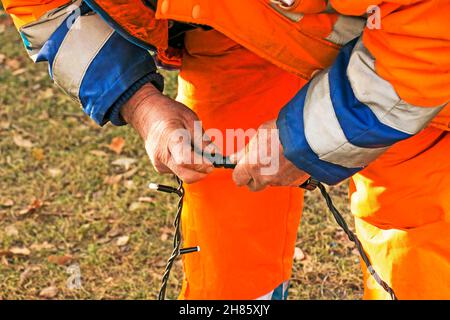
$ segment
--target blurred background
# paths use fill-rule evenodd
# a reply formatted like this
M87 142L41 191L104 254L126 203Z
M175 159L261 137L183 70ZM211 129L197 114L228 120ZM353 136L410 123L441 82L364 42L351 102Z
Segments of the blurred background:
M19 36L9 18L0 6L0 299L156 299L162 274L171 251L173 231L172 224L177 199L168 195L153 193L146 188L150 181L173 183L171 177L160 177L154 172L146 155L143 144L129 127L98 126L85 115L77 104L63 94L49 79L46 64L34 65L26 54ZM361 299L362 283L358 256L352 245L335 223L318 191L306 194L306 205L299 231L289 299ZM331 189L334 201L350 223L351 217L348 210L347 183ZM175 299L180 289L182 276L180 260L173 269L167 298ZM176 95L176 73L163 72L166 77L166 95Z

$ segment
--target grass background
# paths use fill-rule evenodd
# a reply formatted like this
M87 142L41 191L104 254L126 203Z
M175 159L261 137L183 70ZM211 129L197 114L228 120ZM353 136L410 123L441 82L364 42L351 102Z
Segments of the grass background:
M17 32L4 12L0 9L0 299L155 299L166 260L170 253L172 233L171 224L175 210L175 199L169 196L151 193L146 187L149 181L169 181L169 177L158 177L152 169L141 142L129 127L98 127L82 113L81 109L50 82L45 64L33 65L26 55ZM297 251L290 291L290 299L360 299L362 292L362 283L356 251L336 225L317 191L306 195L306 206L298 234ZM347 184L342 185L331 190L337 205L351 222L347 199ZM82 289L68 289L66 283L70 275L66 268L73 264L79 265L82 277ZM170 282L168 297L174 299L180 289L182 274L179 261L175 266ZM166 94L173 96L176 91L176 74L165 73L167 81ZM109 147L114 138L125 139L121 154L114 153Z

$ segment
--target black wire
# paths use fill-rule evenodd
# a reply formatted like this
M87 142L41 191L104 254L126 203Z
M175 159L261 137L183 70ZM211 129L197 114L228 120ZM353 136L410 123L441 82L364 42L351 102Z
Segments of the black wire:
M326 202L327 206L333 215L337 223L341 227L348 237L355 245L370 274L374 279L390 296L392 300L397 300L394 290L382 279L373 267L369 258L364 249L362 244L356 235L351 230L340 212L334 205L331 197L322 183L316 181L310 185L314 186L310 190L314 190L316 184ZM176 193L179 197L176 214L173 225L175 229L175 233L173 241L173 250L171 255L167 262L164 274L163 275L162 282L158 297L159 301L165 299L166 290L172 267L176 259L180 254L180 249L182 241L181 226L181 217L183 206L183 202L185 193L182 180L180 178L176 177L178 184L178 189L164 186L167 190L163 192ZM301 187L308 189L308 186L303 186Z
M175 233L173 241L173 250L171 255L167 262L164 274L163 275L161 286L158 296L158 300L165 300L166 290L172 267L176 259L180 254L180 249L182 240L181 229L181 217L183 205L184 196L185 192L183 187L183 183L180 178L176 177L178 184L178 188L174 192L179 196L179 200L177 206L177 210L175 218L173 224L175 229Z
M392 300L397 300L395 293L391 287L383 280L375 270L372 265L369 258L364 249L361 242L355 234L351 231L343 217L334 205L331 198L323 184L319 183L318 187L327 204L328 207L335 219L338 224L344 231L347 235L350 241L354 242L355 245L370 274L375 280L390 296Z

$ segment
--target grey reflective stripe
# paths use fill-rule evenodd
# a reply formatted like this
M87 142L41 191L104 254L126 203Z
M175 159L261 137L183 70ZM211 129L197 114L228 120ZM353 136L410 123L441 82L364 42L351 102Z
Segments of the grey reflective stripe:
M340 15L337 20L333 27L333 32L332 30L331 34L325 39L336 44L340 45L344 45L350 41L361 35L366 23L366 19L360 17L346 16Z
M347 73L352 88L357 99L369 107L381 123L400 131L410 134L415 134L425 127L442 109L445 105L432 108L419 107L407 103L400 98L393 87L389 82L378 76L375 70L375 61L373 57L363 44L362 40L359 40L354 49L348 66Z
M298 22L302 19L304 15L300 13L291 12L280 7L279 4L272 2L270 4L277 12L294 22Z
M79 8L82 0L77 0L64 5L53 10L49 11L36 21L22 26L19 30L22 35L27 39L30 47L28 53L33 60L36 61L36 55L45 43L71 12Z
M328 73L327 70L320 72L311 82L305 101L304 112L304 128L305 136L309 145L314 152L322 160L349 168L360 168L366 166L387 150L387 148L364 148L353 145L347 139L339 123L331 100Z
M73 97L78 98L79 91L84 75L90 64L100 50L115 31L110 27L97 15L79 16L65 37L54 59L53 66L53 80L70 95Z

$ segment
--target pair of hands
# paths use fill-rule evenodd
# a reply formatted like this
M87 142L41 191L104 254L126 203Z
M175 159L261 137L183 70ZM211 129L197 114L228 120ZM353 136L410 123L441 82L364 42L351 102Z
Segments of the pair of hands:
M203 179L214 170L214 166L209 159L205 158L200 154L211 154L217 151L217 147L203 135L197 142L190 139L203 130L195 126L199 124L199 119L195 113L184 105L164 96L152 84L147 84L140 89L127 103L122 109L121 113L125 120L134 127L145 142L146 151L156 171L160 173L173 173L189 184ZM237 164L233 174L233 179L238 186L246 186L253 191L259 191L268 186L298 186L308 179L309 175L299 169L283 156L282 147L278 137L275 120L262 125L244 149L229 157L232 162Z

